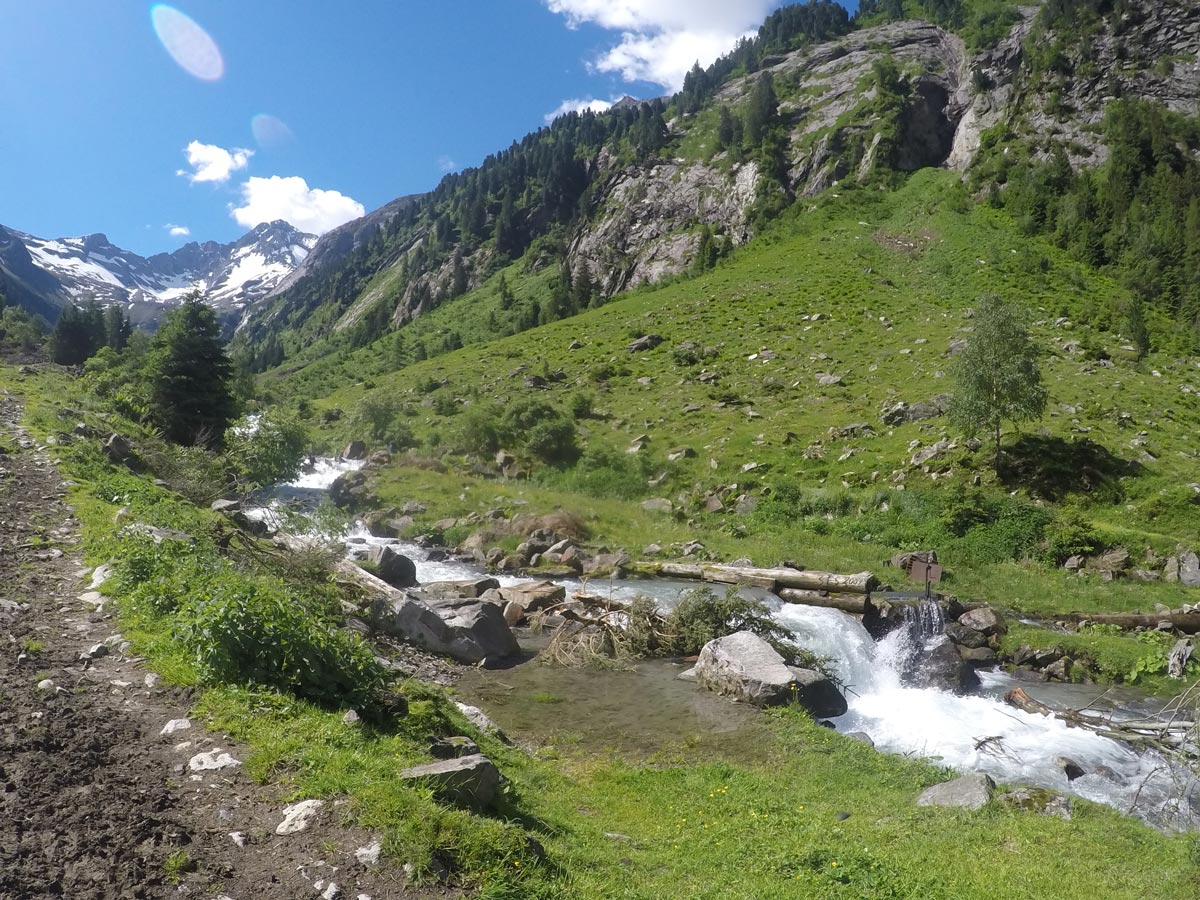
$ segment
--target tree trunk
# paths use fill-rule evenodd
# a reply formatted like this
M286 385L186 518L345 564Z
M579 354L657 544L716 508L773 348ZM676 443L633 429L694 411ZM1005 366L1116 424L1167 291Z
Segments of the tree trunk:
M786 602L802 605L837 609L850 614L859 615L865 615L869 601L867 595L860 595L828 594L823 592L790 588L781 588L777 593L780 598Z
M1169 622L1176 631L1188 634L1200 634L1200 613L1166 613L1160 614L1116 613L1114 614L1095 614L1074 616L1078 620L1086 619L1097 624L1111 624L1127 630L1131 630L1142 627L1153 631L1161 621Z
M998 418L995 428L995 452L994 467L998 477L1000 473L1001 461L1001 432L1002 422Z

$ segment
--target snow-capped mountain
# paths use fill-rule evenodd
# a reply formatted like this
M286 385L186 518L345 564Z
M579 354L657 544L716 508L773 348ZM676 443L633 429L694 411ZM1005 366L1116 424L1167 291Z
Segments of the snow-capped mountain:
M93 298L104 305L119 303L125 305L134 324L149 324L191 291L199 289L210 303L229 318L239 318L244 308L267 295L304 260L318 239L313 235L302 233L283 220L261 224L233 243L191 242L170 253L160 253L147 258L112 245L103 233L73 238L45 239L0 227L0 282L40 297L51 309Z

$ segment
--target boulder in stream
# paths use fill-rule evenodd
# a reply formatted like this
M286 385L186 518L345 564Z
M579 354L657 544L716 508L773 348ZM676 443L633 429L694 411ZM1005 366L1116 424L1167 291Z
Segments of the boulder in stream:
M417 582L415 565L412 560L387 545L372 547L368 555L368 561L376 567L378 577L390 585L399 588L415 586Z
M367 456L367 446L364 441L355 439L350 441L341 454L342 458L349 460L364 460Z
M848 710L846 700L830 679L818 672L788 666L782 656L764 639L750 632L743 631L710 641L701 651L694 670L697 682L712 691L760 706L778 705L796 701L812 714L819 717L840 716Z
M941 638L930 644L923 650L916 669L915 678L917 686L955 693L962 693L979 686L980 681L971 664L963 659L955 645L949 639Z

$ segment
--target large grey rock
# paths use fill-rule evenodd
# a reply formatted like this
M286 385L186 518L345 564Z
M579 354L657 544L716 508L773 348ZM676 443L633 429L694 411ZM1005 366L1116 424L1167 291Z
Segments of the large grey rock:
M387 545L372 547L368 555L368 561L376 567L378 577L393 587L401 588L415 586L417 582L415 565L412 560Z
M816 716L825 717L843 715L847 708L845 699L829 679L817 672L788 666L781 655L764 639L750 632L743 631L710 641L701 651L694 670L696 682L717 693L760 706L781 705L795 700Z
M433 652L447 655L461 662L476 664L488 658L498 659L520 652L517 642L498 605L477 600L449 601L436 609L413 596L377 598L368 610L368 619L372 627L381 632L417 644Z
M434 598L480 598L488 591L499 589L500 585L496 579L488 577L454 581L430 582L422 586L422 592Z
M364 441L355 439L349 442L343 451L341 455L345 460L364 460L367 455L367 446Z
M435 608L450 629L453 636L452 644L456 658L463 659L474 657L473 662L481 662L486 659L498 660L514 656L520 652L520 647L500 605L482 600L469 598L438 604Z
M977 810L987 805L995 791L996 784L988 775L973 774L960 777L951 781L935 785L922 792L915 801L921 806L951 807Z
M1190 551L1180 556L1179 561L1179 580L1185 587L1200 587L1200 556Z
M344 473L334 480L329 489L330 500L338 507L348 509L369 505L370 493L367 486L368 480L368 475L363 469Z
M959 625L979 632L987 636L991 636L1005 631L1006 627L1003 617L997 612L989 607L981 607L963 613L958 620Z
M566 590L561 584L545 581L524 583L499 589L499 594L506 603L514 603L521 607L524 613L537 612L566 601Z
M402 770L399 776L402 780L430 788L438 799L481 812L492 806L500 783L500 773L490 759L480 754L443 760Z

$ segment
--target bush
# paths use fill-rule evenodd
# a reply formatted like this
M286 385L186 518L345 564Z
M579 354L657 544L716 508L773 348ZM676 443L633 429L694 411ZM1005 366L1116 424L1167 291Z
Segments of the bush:
M464 451L475 455L484 456L493 454L502 447L502 433L499 425L501 413L500 407L493 403L476 403L467 408L459 418L458 442Z
M791 633L771 619L768 611L760 602L742 596L734 589L729 589L723 597L718 597L711 589L702 588L684 591L674 609L667 615L665 649L678 656L695 656L710 640L742 631L749 631L767 640L789 660L795 657L797 649L790 641Z
M305 431L295 420L262 415L253 426L247 418L240 421L227 433L225 458L233 471L238 485L242 490L252 490L282 481L290 481L298 476L308 438Z
M1077 510L1068 510L1063 513L1045 529L1045 561L1053 565L1060 565L1072 556L1087 556L1103 551L1106 547L1105 542L1088 521Z
M385 684L384 673L368 647L358 638L333 627L311 601L277 583L225 574L212 580L183 621L179 637L194 657L202 680L212 683L243 684L254 683L293 692L300 697L331 705L363 704Z

